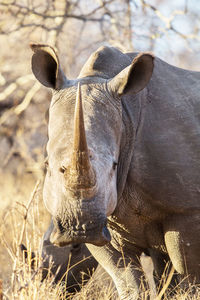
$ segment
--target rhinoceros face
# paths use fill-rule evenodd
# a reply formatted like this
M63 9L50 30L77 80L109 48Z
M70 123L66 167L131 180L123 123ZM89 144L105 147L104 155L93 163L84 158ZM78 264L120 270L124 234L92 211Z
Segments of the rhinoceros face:
M109 233L106 228L106 218L114 211L117 201L116 183L117 165L119 150L121 127L121 115L120 102L114 105L110 95L103 90L106 88L106 82L89 84L82 82L81 87L76 85L55 93L53 97L49 113L49 139L47 147L48 159L48 164L44 187L44 200L47 208L53 216L55 225L57 229L54 239L58 240L58 233L62 233L59 244L66 244L68 240L70 242L85 242L86 238L85 234L89 232L90 236L87 237L87 241L95 242L97 236L99 238L95 243L104 243L110 239ZM101 242L99 240L100 231L102 234L102 238ZM65 235L70 233L69 238Z
M51 242L57 245L62 246L72 243L91 243L101 246L110 241L110 234L106 226L106 217L112 214L117 204L117 195L116 178L122 128L122 110L120 96L126 93L135 93L144 88L150 79L153 67L152 56L147 54L143 55L113 78L109 80L100 76L84 76L74 81L67 80L60 67L57 55L52 47L41 45L31 45L34 53L32 61L32 69L37 79L46 86L53 88L53 96L49 112L49 139L47 147L48 164L43 193L45 205L53 217L55 228L51 236Z

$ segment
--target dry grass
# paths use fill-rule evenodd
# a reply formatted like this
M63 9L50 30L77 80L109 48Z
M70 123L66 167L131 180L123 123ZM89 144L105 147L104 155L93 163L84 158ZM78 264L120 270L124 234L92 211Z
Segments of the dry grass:
M43 206L41 195L41 185L39 182L35 183L33 179L27 175L26 177L16 182L12 176L6 177L6 186L4 185L5 181L4 175L0 177L0 182L2 187L0 200L1 210L0 216L2 221L0 225L0 253L1 259L0 280L3 284L3 291L4 299L54 299L65 299L66 296L65 288L61 285L53 285L54 276L50 271L46 279L42 282L41 258L40 247L42 236L49 223L50 217ZM76 299L112 299L116 299L116 292L109 278L102 274L97 275L99 280L93 279L92 274L84 274L83 279L87 276L92 276L87 286L82 288L81 292L76 297ZM19 245L23 242L27 247L27 260L22 254ZM31 252L33 251L36 253L34 264L34 271L32 268ZM69 294L66 295L71 299Z
M54 276L50 272L45 280L41 282L42 273L41 264L40 246L42 235L47 227L50 218L43 206L41 198L41 185L33 180L31 176L27 175L23 180L16 181L12 176L6 176L6 186L4 185L5 179L2 175L0 178L1 187L1 195L0 202L1 208L0 217L2 221L0 224L0 254L1 258L0 281L0 299L23 299L28 300L33 299L37 300L48 299L56 300L57 299L65 299L66 295L71 299L73 297L65 293L65 287L61 285L53 285ZM115 300L119 300L115 289L109 277L104 273L100 271L92 275L86 286L83 286L81 290L73 299L80 300L106 300L110 299ZM196 287L196 294L192 293L194 288L192 284L187 292L182 291L181 285L177 286L175 291L173 291L173 296L167 294L166 289L170 280L170 276L163 276L161 284L163 287L162 293L165 300L193 300L200 299L200 288ZM28 255L26 260L19 249L20 242L26 243ZM161 295L156 297L152 282L151 285L151 298L157 300L161 299ZM31 251L37 252L34 265L34 271L32 268ZM146 259L143 263L146 264L147 274L151 267L150 259ZM144 294L143 300L147 299L148 290ZM1 292L3 284L3 294Z

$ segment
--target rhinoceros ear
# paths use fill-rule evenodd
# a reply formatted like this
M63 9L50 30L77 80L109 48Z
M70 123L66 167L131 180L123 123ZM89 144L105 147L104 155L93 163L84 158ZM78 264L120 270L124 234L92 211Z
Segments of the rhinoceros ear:
M40 82L42 84L47 87L49 87L55 89L60 89L67 80L62 70L61 71L59 60L55 50L50 46L46 45L39 44L35 44L31 43L30 46L34 53L32 57L32 70L35 76Z
M154 62L154 58L151 54L145 53L141 54L139 54L132 62L129 66L124 69L113 78L109 81L108 85L112 92L118 94L116 95L121 96L125 94L135 94L145 88L145 87L148 83L151 77L153 70L154 65L153 60Z

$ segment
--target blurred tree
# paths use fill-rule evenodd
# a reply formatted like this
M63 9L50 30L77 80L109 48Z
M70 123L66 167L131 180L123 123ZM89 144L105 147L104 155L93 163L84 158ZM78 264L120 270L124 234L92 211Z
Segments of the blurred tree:
M46 142L46 132L45 113L48 108L50 99L49 93L36 82L31 74L30 65L31 52L29 48L30 41L50 44L56 47L59 51L63 68L69 78L77 76L79 69L91 52L101 45L110 45L118 47L124 51L152 51L157 55L170 63L187 68L200 69L197 63L199 60L200 4L198 0L161 0L85 0L81 1L75 0L1 0L0 5L0 42L1 46L0 67L0 157L1 169L11 171L18 175L28 172L38 173L42 174L42 169L44 154L44 146Z

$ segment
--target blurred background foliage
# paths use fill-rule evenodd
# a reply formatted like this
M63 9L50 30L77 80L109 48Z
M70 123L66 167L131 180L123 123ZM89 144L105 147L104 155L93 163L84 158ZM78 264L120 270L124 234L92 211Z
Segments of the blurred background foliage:
M35 179L43 176L43 164L45 153L45 146L47 139L47 125L45 119L45 114L48 109L51 97L50 91L44 88L36 81L31 73L30 61L32 52L29 47L29 42L47 43L57 48L63 68L68 78L73 78L77 76L81 67L89 55L101 45L109 45L117 47L124 51L151 51L156 55L170 63L180 67L196 70L200 70L200 2L196 0L83 0L48 0L44 1L38 0L0 0L0 161L1 179L5 176L6 172L13 175L16 179L26 176L30 176Z

